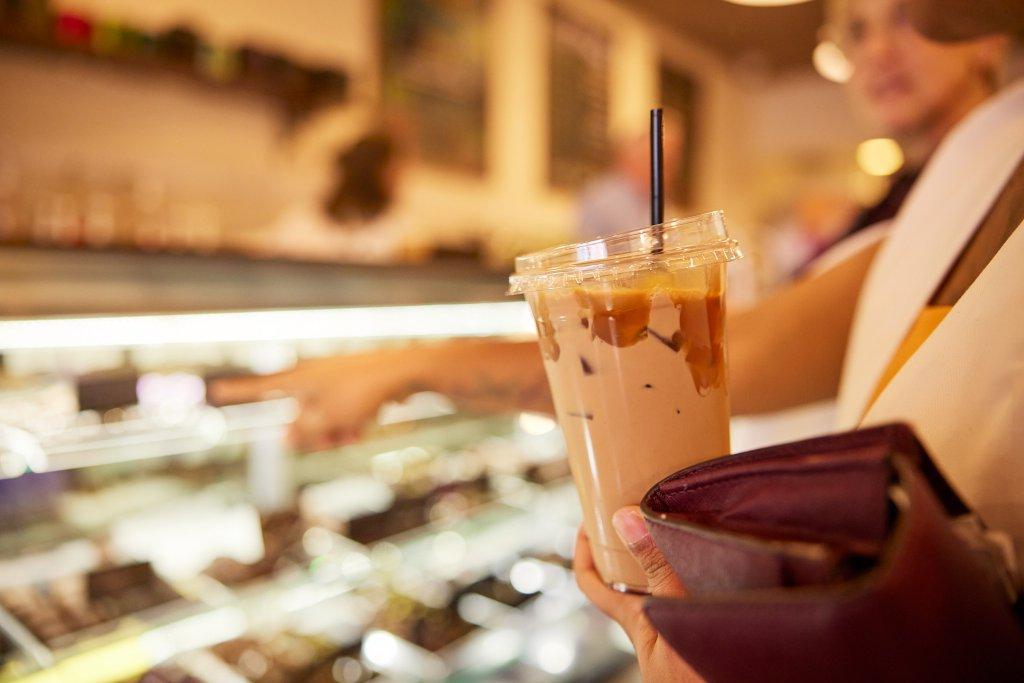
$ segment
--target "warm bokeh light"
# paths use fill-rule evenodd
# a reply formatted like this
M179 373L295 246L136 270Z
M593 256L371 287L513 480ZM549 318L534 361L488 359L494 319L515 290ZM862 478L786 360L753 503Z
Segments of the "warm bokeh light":
M845 83L852 77L853 67L837 44L830 40L823 40L816 46L812 56L812 60L814 67L819 74L828 80L838 83Z
M859 144L856 151L856 160L859 168L866 173L873 176L890 176L903 166L904 160L904 155L898 143L890 138L873 138Z

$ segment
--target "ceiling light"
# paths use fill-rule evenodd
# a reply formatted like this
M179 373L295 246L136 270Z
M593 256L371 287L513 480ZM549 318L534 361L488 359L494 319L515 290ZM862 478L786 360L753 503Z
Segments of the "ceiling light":
M808 2L810 0L726 0L729 2L740 5L762 7L769 7L791 5L799 4L804 2Z

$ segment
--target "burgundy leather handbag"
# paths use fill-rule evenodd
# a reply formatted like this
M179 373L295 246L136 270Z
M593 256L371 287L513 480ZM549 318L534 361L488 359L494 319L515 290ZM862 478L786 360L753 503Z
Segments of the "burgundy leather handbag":
M936 468L911 430L903 425L889 425L727 456L679 471L653 487L641 503L653 538L690 593L684 598L650 598L645 609L654 627L693 668L710 681L927 681L1024 680L1024 629L1013 605L1018 594L1011 563Z

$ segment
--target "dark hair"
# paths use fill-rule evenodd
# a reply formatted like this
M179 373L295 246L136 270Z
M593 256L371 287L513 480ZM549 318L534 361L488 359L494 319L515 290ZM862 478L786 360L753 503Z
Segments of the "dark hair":
M341 176L325 203L324 209L328 216L341 223L370 220L377 217L387 209L392 199L391 192L384 174L394 155L394 144L390 137L383 134L371 134L362 138L349 148L339 154L336 160L336 170Z

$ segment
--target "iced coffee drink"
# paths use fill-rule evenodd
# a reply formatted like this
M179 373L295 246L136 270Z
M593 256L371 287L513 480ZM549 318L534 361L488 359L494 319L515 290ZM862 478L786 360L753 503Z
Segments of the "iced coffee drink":
M680 468L729 452L729 406L727 389L724 319L725 263L740 256L735 241L727 237L721 214L717 212L598 240L519 257L511 291L525 293L535 316L542 354L584 514L584 523L598 569L605 582L617 589L643 592L646 578L611 527L611 516L624 505L637 504L651 485Z

